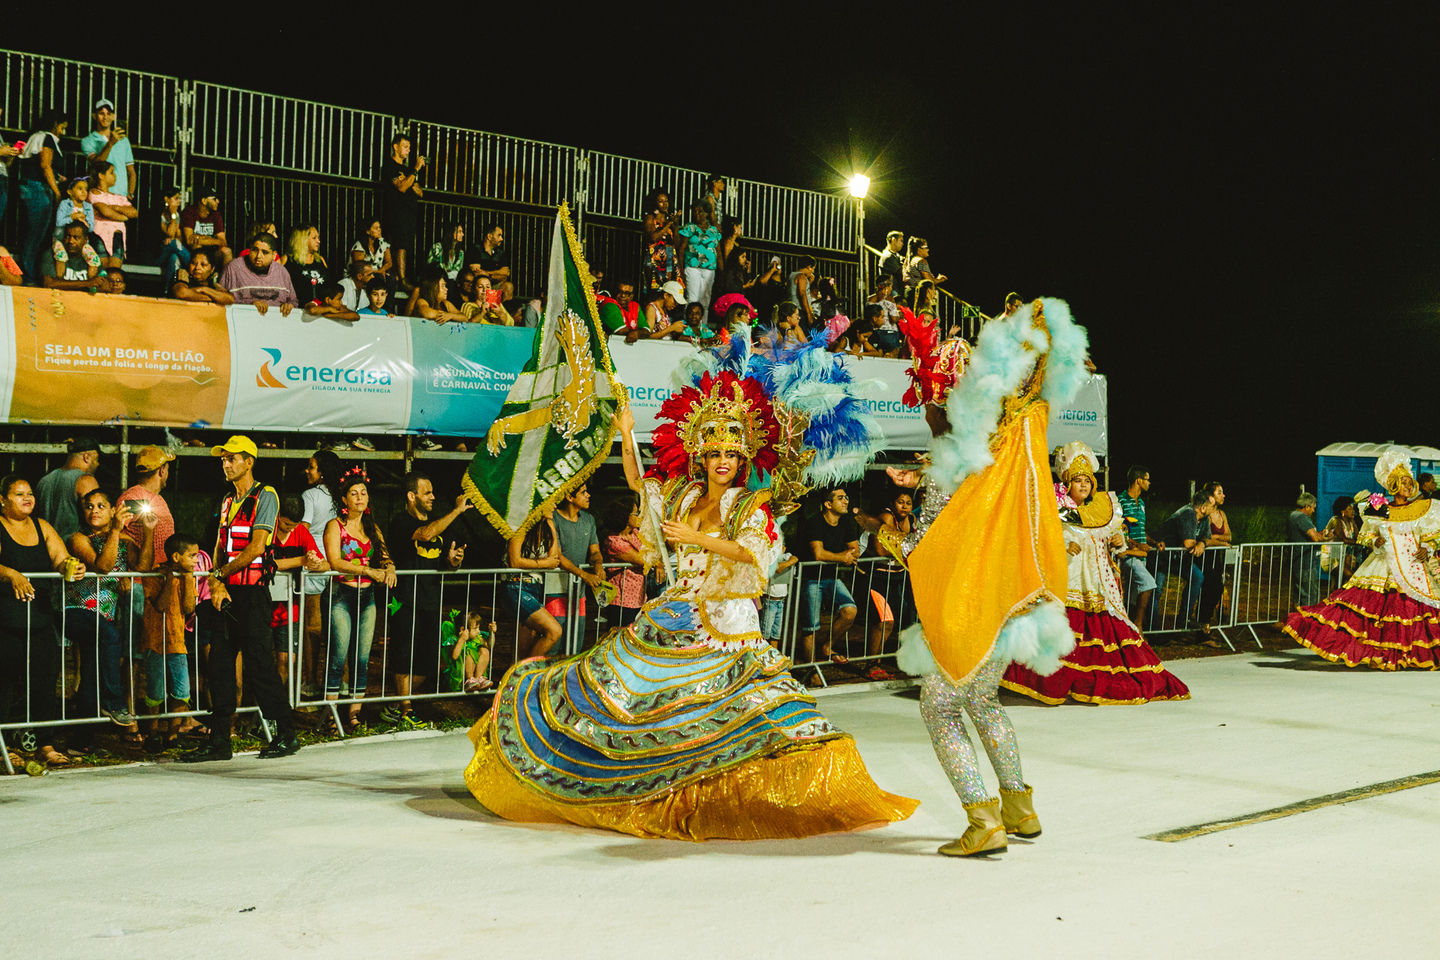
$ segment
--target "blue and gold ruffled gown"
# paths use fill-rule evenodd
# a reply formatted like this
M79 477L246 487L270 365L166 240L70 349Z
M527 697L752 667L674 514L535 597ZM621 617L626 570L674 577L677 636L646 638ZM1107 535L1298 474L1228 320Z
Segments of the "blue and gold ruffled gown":
M464 773L468 786L486 808L507 819L526 822L574 823L648 837L686 840L795 838L908 818L919 802L885 793L871 779L852 740L818 712L814 698L787 671L789 661L761 638L756 605L779 542L764 491L734 489L721 498L721 535L746 547L757 563L733 562L686 544L679 549L676 584L644 607L635 622L577 656L561 660L532 659L518 663L502 680L492 709L470 732L477 752ZM682 478L663 484L647 479L644 493L661 517L685 517L704 486Z

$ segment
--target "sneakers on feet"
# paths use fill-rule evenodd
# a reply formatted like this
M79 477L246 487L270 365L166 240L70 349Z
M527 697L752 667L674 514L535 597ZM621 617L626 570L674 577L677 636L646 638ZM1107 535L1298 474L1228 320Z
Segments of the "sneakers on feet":
M116 724L122 726L128 726L136 722L136 717L128 711L127 707L121 707L114 710L106 709L102 709L102 713L109 718Z
M376 450L375 446L366 437L356 437L350 441L351 446L358 450L368 451L372 452Z
M404 715L401 712L398 707L389 707L381 710L380 718L383 723L397 726L401 724Z
M399 726L403 729L407 730L424 729L429 729L431 725L419 719L413 712L409 712L401 716Z
M416 445L421 451L437 451L443 449L443 445L428 437L422 437Z

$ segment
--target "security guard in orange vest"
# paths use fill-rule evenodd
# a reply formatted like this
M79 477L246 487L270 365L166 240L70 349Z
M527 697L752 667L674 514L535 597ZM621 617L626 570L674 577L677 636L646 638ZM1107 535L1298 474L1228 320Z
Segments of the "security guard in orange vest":
M235 656L243 654L244 683L254 692L264 718L277 724L277 734L258 755L265 759L292 755L299 749L293 716L276 669L270 628L272 608L268 587L275 570L270 542L280 505L275 490L254 480L253 467L259 451L248 437L234 435L222 446L212 447L212 454L221 458L222 472L235 489L222 504L219 529L209 581L210 601L219 613L219 629L212 634L208 668L212 709L209 742L179 758L187 763L231 758L231 728L236 707Z

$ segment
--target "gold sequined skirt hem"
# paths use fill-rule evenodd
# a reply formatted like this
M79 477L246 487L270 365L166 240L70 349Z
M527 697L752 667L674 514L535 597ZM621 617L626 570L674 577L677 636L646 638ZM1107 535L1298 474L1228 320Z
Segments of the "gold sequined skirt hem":
M514 822L563 823L612 830L644 838L702 841L713 839L792 839L889 823L908 818L920 802L884 792L871 780L852 738L844 737L792 747L777 753L752 759L688 785L645 800L581 805L558 800L515 775L502 760L494 744L490 715L485 716L469 731L477 749L463 776L476 799L490 812Z

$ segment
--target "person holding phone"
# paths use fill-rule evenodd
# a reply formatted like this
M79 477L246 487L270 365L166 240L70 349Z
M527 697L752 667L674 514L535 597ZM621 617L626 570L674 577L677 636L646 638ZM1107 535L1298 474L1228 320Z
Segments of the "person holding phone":
M114 104L108 99L102 98L95 102L92 116L94 122L93 131L81 140L81 148L90 162L106 161L113 164L116 178L111 192L126 198L129 205L134 206L137 184L135 160L126 128L116 120Z
M445 671L441 646L441 574L461 567L466 551L465 537L457 537L451 526L473 506L465 495L456 496L452 510L437 516L434 512L436 497L432 480L426 474L413 470L405 476L405 509L390 522L386 542L391 545L397 568L417 573L400 577L392 594L387 660L394 672L395 692L402 697L410 694L413 685ZM409 728L424 725L415 717L409 700L402 700L393 708L382 713L382 719Z
M409 256L414 249L418 203L423 194L418 179L426 164L426 157L417 155L411 162L412 144L408 135L401 133L392 139L389 155L383 164L380 181L381 197L381 214L394 254L398 284L408 288L414 285Z

